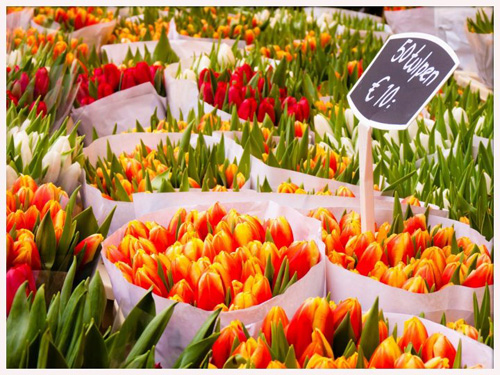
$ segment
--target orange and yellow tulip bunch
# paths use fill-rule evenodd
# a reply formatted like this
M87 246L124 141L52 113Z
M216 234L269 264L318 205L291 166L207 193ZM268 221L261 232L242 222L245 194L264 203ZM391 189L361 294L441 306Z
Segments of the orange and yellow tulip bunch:
M341 186L334 191L330 190L327 184L322 190L314 191L305 191L303 184L299 186L289 180L280 184L277 189L277 193L292 194L299 194L322 195L330 196L351 197L355 197L354 193L346 186ZM261 188L260 192L266 192L266 189ZM266 183L264 181L264 186Z
M253 44L255 38L260 35L262 23L258 19L247 14L243 14L239 12L234 12L237 14L232 14L227 8L203 7L198 8L194 7L188 12L181 9L175 17L176 28L181 35L191 36L197 38L230 39L235 39L239 38L245 41L247 45Z
M101 7L60 7L56 8L52 7L38 7L35 12L36 14L33 19L34 22L42 26L50 28L54 21L60 24L60 31L69 32L79 30L85 27L94 25L99 23L110 22L114 17L113 12L107 11Z
M129 282L146 289L153 288L153 293L163 297L193 305L201 309L230 311L247 308L260 304L286 291L288 287L301 278L320 260L320 253L315 241L294 241L294 233L285 217L280 217L262 222L258 217L239 213L233 209L228 211L217 202L205 211L179 209L166 227L154 222L143 222L136 220L129 222L120 243L116 246L111 244L105 248L106 257L120 270Z
M282 308L278 306L273 307L263 321L256 339L250 336L241 321L234 321L219 332L208 356L211 361L207 364L207 368L304 368L308 369L401 368L462 368L461 351L461 341L456 348L445 334L439 333L429 334L423 322L417 317L413 317L405 322L402 334L398 335L396 329L389 335L389 321L378 308L378 300L367 313L363 314L361 306L357 299L349 298L337 304L327 298L311 297L304 302L290 319ZM204 351L199 355L207 355Z
M200 188L204 191L225 191L231 189L239 190L247 182L249 171L247 158L238 164L235 160L231 162L224 156L224 140L212 147L207 146L201 134L195 147L189 144L189 137L185 137L180 142L172 143L168 138L166 144L160 142L157 148L153 149L141 143L137 145L134 151L129 153L124 152L117 156L109 150L108 155L103 159L99 158L95 167L87 160L85 164L85 169L87 173L87 182L101 191L103 197L110 200L133 202L133 193L148 192L172 192L178 188L180 192L187 191L191 188ZM192 125L186 131L190 136Z
M168 17L162 15L156 7L146 7L142 16L142 19L138 18L127 18L119 21L114 30L109 43L127 43L143 41L154 41L159 40L163 32L169 33L168 32L170 24L169 23Z
M39 185L29 176L21 175L6 193L7 203L7 268L15 267L26 263L33 270L67 271L71 264L74 255L77 259L77 264L80 270L93 261L96 253L107 232L113 212L110 214L100 228L90 208L83 211L73 217L75 202L79 188L72 195L69 199L65 192L51 183Z
M493 262L489 251L485 245L477 245L465 236L457 238L454 228L437 225L432 228L427 226L427 218L426 214L407 215L407 220L402 220L402 213L396 214L392 225L387 222L380 225L375 232L362 232L360 215L354 211L347 213L338 221L330 211L324 208L319 208L310 212L309 216L320 220L323 226L322 237L326 247L327 256L331 262L358 274L372 278L390 286L416 293L429 293L443 289L451 285L460 285L473 288L479 288L493 284Z

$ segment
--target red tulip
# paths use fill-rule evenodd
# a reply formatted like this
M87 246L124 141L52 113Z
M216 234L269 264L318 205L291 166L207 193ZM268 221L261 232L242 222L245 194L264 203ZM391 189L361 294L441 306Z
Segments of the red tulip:
M227 85L226 82L222 81L218 82L214 100L214 106L220 109L223 107L224 102L226 94Z
M266 221L265 226L265 230L269 229L270 233L277 248L280 249L284 246L288 247L293 243L294 239L293 232L288 222L284 216L279 217L274 219L270 219Z
M154 83L153 78L150 71L149 66L146 62L138 62L133 70L134 77L137 84L140 84L148 82Z
M26 281L28 281L26 292L26 296L28 296L30 292L35 292L36 288L34 276L30 267L26 263L9 269L6 275L7 299L7 314L8 316L16 293L19 287Z
M40 96L44 96L48 91L50 83L49 73L45 67L41 67L43 68L39 68L35 74L34 96L37 98Z
M202 88L203 99L205 102L211 105L215 104L214 103L214 96L210 82L207 82L203 84L201 90Z
M266 114L270 117L273 123L275 122L274 99L272 98L264 98L261 102L259 106L257 118L259 122L263 122Z
M108 96L114 93L113 92L112 86L107 83L99 83L98 88L98 99L100 99Z
M257 109L257 105L256 100L252 97L251 97L244 100L243 101L238 109L238 115L241 119L246 120L253 120L254 116L255 113Z
M115 64L107 64L103 66L104 75L106 78L106 82L110 85L113 91L116 91L120 82L121 71L120 73L120 71Z
M123 73L121 85L120 89L123 90L136 86L137 83L136 83L134 75L130 70L125 70Z
M305 120L309 118L310 110L309 104L306 98L304 97L303 97L299 100L298 105L302 114L302 119Z
M243 100L242 94L240 89L238 87L234 86L230 86L229 88L228 95L228 103L231 105L236 105L238 109L239 108Z
M337 329L344 319L348 312L350 315L350 322L356 339L356 343L359 338L360 338L362 325L362 313L361 306L359 302L356 298L348 298L337 305L337 306L333 312L334 328Z

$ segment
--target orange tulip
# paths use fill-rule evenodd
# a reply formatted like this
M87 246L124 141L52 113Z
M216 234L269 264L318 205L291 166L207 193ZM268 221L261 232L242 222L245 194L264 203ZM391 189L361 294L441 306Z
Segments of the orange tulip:
M34 192L29 187L23 186L22 186L17 193L17 197L22 208L23 207L29 207L34 196ZM9 196L9 192L12 196L12 192L8 191L7 195L7 199Z
M157 269L151 269L145 265L136 270L134 277L134 284L148 290L152 285L153 289L153 293L154 293L160 296L166 297L168 293L164 285L157 272Z
M474 270L470 273L461 285L473 288L478 288L493 284L493 263L482 263L478 268Z
M244 309L254 306L255 306L259 303L258 302L255 296L249 292L242 291L235 296L231 304L229 309L230 311Z
M96 252L99 246L105 238L100 233L96 233L86 238L77 244L74 250L74 255L78 255L83 249L85 251L81 261L81 267L91 262L94 258Z
M417 214L404 221L404 230L402 231L412 234L418 229L422 230L420 231L425 231L427 228L425 215L423 214Z
M172 298L177 297L177 300L181 301L188 304L192 304L195 299L194 293L187 281L183 279L176 283L172 288L168 294L168 298Z
M421 276L426 282L428 287L431 288L435 285L435 289L439 289L441 286L441 276L438 269L431 260L425 259L421 259L415 267L413 275L416 276Z
M231 353L235 340L238 340L238 345L243 342L248 341L242 327L241 322L237 321L232 321L229 326L222 329L219 336L214 343L212 347L212 357L211 362L218 368L222 368L232 353Z
M255 298L258 304L262 303L272 298L272 293L270 285L268 279L264 276L258 273L257 275L249 277L245 282L243 287L243 291L251 293Z
M121 271L124 277L128 282L133 283L134 283L134 274L132 269L129 264L125 263L121 261L117 261L117 262L113 264Z
M320 330L316 328L312 334L312 338L311 343L307 346L302 355L300 359L299 363L303 366L307 358L311 358L315 355L320 355L320 356L333 359L334 355L333 356L333 351L330 344L323 334Z
M353 331L357 342L361 334L362 322L362 311L361 306L359 302L356 298L349 298L340 302L337 306L333 312L334 329L337 329L338 327L344 319L348 312L350 313L350 320Z
M354 193L348 188L344 186L340 186L336 191L336 196L347 197L355 197Z
M127 225L127 227L124 234L125 235L129 234L136 238L140 238L141 237L145 238L149 238L149 230L147 226L143 222L136 220L131 220Z
M350 221L346 221L342 228L340 236L340 240L343 245L345 246L351 237L361 234L361 222L356 220L352 220Z
M242 343L234 350L233 355L239 354L244 358L251 362L256 368L266 368L271 360L272 360L271 355L267 346L260 337L256 340L252 337Z
M356 235L350 238L345 246L345 251L347 255L355 255L359 259L362 255L367 247L372 243L375 242L375 238L372 232L364 232L358 235Z
M396 343L393 336L391 335L380 344L375 350L370 359L369 364L369 368L395 368L395 361L400 357L402 353L399 347Z
M41 269L41 261L37 246L33 239L24 239L21 241L15 241L14 246L13 252L15 256L12 261L12 265L17 266L15 265L28 264L32 270L37 270Z
M411 258L415 255L412 242L411 241L411 237L409 233L405 232L399 234L393 235L389 238L386 244L386 248L388 257L389 265L394 266L401 261L406 263L407 259Z
M270 219L266 221L265 226L265 230L269 229L274 242L278 249L284 246L289 247L294 240L293 233L289 223L283 215L275 219Z
M434 246L439 246L437 247L443 248L446 246L451 245L452 238L454 233L454 229L451 227L448 227L444 228L439 228L433 237L433 242ZM434 227L431 232L432 234L437 228L438 227Z
M425 362L424 367L427 369L449 369L450 367L450 363L448 358L443 358L438 356L431 359Z
M210 265L210 261L205 257L201 257L201 258L190 264L188 272L187 280L194 291L197 287L198 283L201 276Z
M117 247L113 245L106 247L106 258L113 263L119 262L120 261L126 263L130 265L130 261L129 257L128 257L120 251L119 251Z
M273 360L268 364L267 369L286 369L286 366L284 364L277 360Z
M36 206L39 211L42 211L47 202L52 200L58 202L62 195L67 195L62 189L57 187L51 183L47 183L40 186L36 190L31 202L32 205Z
M216 233L213 238L213 245L216 252L221 252L221 251L229 253L233 252L236 248L237 246L230 233L226 232L225 230L221 230Z
M377 261L379 262L376 262L372 270L369 274L368 276L380 281L382 277L388 269L387 265L381 261Z
M467 324L466 324L464 319L459 319L458 321L454 322L448 322L446 325L447 327L457 331L475 340L479 340L478 339L479 334L476 328Z
M228 273L231 280L240 280L244 282L246 278L243 280L242 275L242 265L240 261L236 258L235 254L230 253L225 251L221 251L213 258L213 263L220 263L225 271ZM214 245L215 247L215 242Z
M182 250L185 256L186 255L191 261L195 261L201 257L203 250L204 245L202 240L198 238L192 238L185 243Z
M192 262L183 254L179 254L181 255L176 256L171 260L171 264L172 276L174 283L178 282L182 279L187 279L189 273L190 267Z
M407 281L407 277L403 270L403 263L399 263L399 264L392 268L388 268L382 276L380 280L383 283L398 288L402 288L406 281Z
M309 212L308 216L318 220L322 222L322 226L328 233L332 233L335 229L340 234L340 228L334 215L329 211L325 208L319 208Z
M335 368L342 369L349 369L353 368L350 362L343 356L339 357L334 361Z
M421 358L417 356L410 353L403 353L395 362L394 364L394 368L403 369L421 369L425 368L424 363Z
M312 267L318 263L320 259L320 253L318 248L315 242L311 240L310 242L304 241L297 241L291 244L286 250L283 254L289 259L289 270L291 278L296 272L298 279L302 278L310 269Z
M196 300L197 306L198 307L205 310L213 310L215 306L225 301L225 291L223 287L222 279L218 273L212 271L208 271L203 273L199 280L198 284Z
M427 248L431 242L431 238L430 235L427 230L424 230L418 229L412 234L411 238L413 243L414 242L415 243L414 250L415 253L422 252Z
M167 248L170 244L168 238L168 234L166 228L160 225L155 225L149 230L149 234L148 239L152 242L156 249L156 252L165 252Z
M212 227L214 229L217 225L227 213L227 212L223 206L218 202L217 202L213 205L207 210L208 220Z
M311 358L309 360L307 364L306 369L333 369L337 368L335 361L334 362L333 357L326 357L322 356L319 354L313 354Z
M440 275L441 274L442 274L447 264L446 263L446 258L444 254L443 250L438 247L434 246L426 248L421 255L421 259L427 259L431 260L436 267Z
M341 253L336 251L333 251L329 253L328 257L330 261L334 264L337 264L341 266L346 269L352 269L354 268L355 260L353 257L349 256L348 257L345 253Z
M174 215L170 221L168 226L167 227L167 232L168 242L169 244L173 244L176 240L176 236L177 228L180 221L180 225L185 222L187 214L185 209L181 207Z
M7 233L6 238L7 259L7 269L9 269L12 267L12 263L14 259L16 256L14 249L14 241L12 237L9 233Z
M402 287L405 290L415 293L420 293L424 294L429 293L429 291L424 279L423 280L422 276L418 275L410 278L406 281Z
M14 183L14 184L11 189L12 193L16 194L21 188L22 186L27 187L34 192L38 189L38 187L36 183L32 177L28 175L20 175Z
M410 343L411 343L416 352L419 352L422 346L428 338L428 334L426 329L424 325L418 317L413 317L405 322L403 334L398 340L398 344L403 352Z
M450 364L453 364L455 359L456 354L456 350L447 337L440 333L435 333L428 338L423 345L422 350L422 359L426 362L433 358L438 357L447 358Z
M274 325L278 326L280 321L285 331L285 333L289 323L286 313L282 307L278 306L273 306L268 313L265 318L261 326L261 331L264 335L268 344L271 345L272 343L272 326Z
M460 283L462 284L467 276L467 268L465 264L458 262L460 261L454 261L456 262L448 263L446 266L443 271L442 276L442 285L446 285L446 284L450 283L451 279L455 272L458 266L459 268L460 266L459 277Z
M333 312L326 299L318 297L314 298L311 297L304 301L295 314L289 323L286 335L289 343L294 346L297 357L300 358L307 347L312 341L312 333L317 328L323 333L328 342L332 342L334 333L333 316Z
M375 265L378 261L382 261L385 264L387 264L387 258L380 244L376 242L372 242L372 243L368 245L362 254L359 258L356 268L361 275L367 276L373 269Z

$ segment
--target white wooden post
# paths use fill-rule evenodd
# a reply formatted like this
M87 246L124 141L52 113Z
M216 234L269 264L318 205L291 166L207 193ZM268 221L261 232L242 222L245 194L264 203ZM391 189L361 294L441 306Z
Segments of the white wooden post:
M372 142L372 131L371 127L361 122L358 125L358 142L359 152L360 174L360 201L362 232L373 231L375 230L374 210L374 192L373 169Z

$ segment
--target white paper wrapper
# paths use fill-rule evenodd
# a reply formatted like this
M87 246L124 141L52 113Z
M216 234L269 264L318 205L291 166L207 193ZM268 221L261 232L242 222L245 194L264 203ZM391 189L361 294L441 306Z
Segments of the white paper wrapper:
M34 28L40 33L46 34L48 35L56 33L60 28L60 24L54 21L48 28L41 25L37 23L32 19L30 21L30 26Z
M101 137L111 135L116 123L117 127L117 133L123 132L135 127L136 120L144 125L150 123L150 119L156 109L158 118L166 118L165 99L158 94L151 83L147 82L146 83L118 92L82 107L73 109L71 115L74 122L81 121L78 130L80 134L85 135L85 144L89 145L92 141L93 127L95 127L97 134Z
M328 261L326 265L327 281L327 292L331 292L332 298L335 302L352 296L358 298L362 306L371 306L378 295L380 308L386 311L407 314L418 315L423 312L426 318L434 321L439 322L444 311L449 321L464 318L469 324L473 322L473 292L481 302L484 292L484 288L472 288L460 286L451 286L437 292L426 294L412 293L399 288L392 287L370 278L354 273ZM429 216L428 225L433 226L440 223L445 227L454 226L457 237L468 236L472 242L485 245L491 252L492 246L492 241L488 241L476 231L465 224L441 217ZM392 210L375 210L375 217L377 224L381 224L385 221L392 222ZM344 209L339 208L330 209L339 220ZM490 285L490 294L493 299L493 289Z
M434 8L428 7L421 7L418 8L394 11L384 11L384 15L387 22L390 26L394 33L417 32L425 33L437 36L437 28L435 27L434 14Z
M304 10L308 15L311 14L311 10L313 12L313 16L315 19L321 16L321 14L326 13L330 14L339 13L346 16L359 18L361 19L365 18L369 18L376 22L382 22L383 20L382 18L374 15L369 14L341 8L327 7L305 7Z
M116 24L116 20L112 20L112 21L104 23L100 23L93 25L84 27L81 29L73 32L71 35L72 38L81 39L85 43L91 48L95 46L97 50L104 44L108 41L113 31Z
M25 30L29 29L31 18L32 20L34 9L32 8L25 8L25 9L7 14L6 19L7 32L10 32L17 28L21 28Z
M283 294L275 297L259 305L246 309L228 312L222 312L220 316L222 328L234 320L239 320L247 326L263 320L272 306L280 305L291 316L306 298L317 296L324 296L324 269L324 246L320 239L320 222L304 217L295 210L271 203L227 203L223 205L227 210L234 208L239 212L258 216L262 220L273 218L284 215L290 223L296 240L315 240L321 252L321 259L319 263L311 268L307 274L293 285ZM163 367L171 367L182 351L187 346L198 330L211 313L180 302L176 307L167 327L162 336L156 348L156 361L160 361ZM145 290L126 281L122 274L105 256L105 251L102 252L105 265L111 280L114 296L126 316L144 294ZM179 207L173 207L141 217L141 221L155 221L162 225L166 226ZM103 249L110 245L118 245L123 236L125 228L121 228L104 242ZM172 305L173 301L155 295L156 311L161 311ZM214 202L198 206L184 207L188 209L207 210Z
M471 92L479 92L481 100L486 101L489 95L493 95L493 90L489 88L482 82L480 78L477 74L473 72L469 72L461 70L456 70L453 75L456 80L458 85L465 88L470 85Z
M84 207L92 207L99 224L103 221L112 209L116 206L116 210L111 223L109 233L112 233L128 222L136 218L134 204L137 196L142 197L141 202L147 207L154 207L149 212L168 206L168 202L175 203L178 195L187 197L194 196L201 193L201 189L192 189L188 192L180 193L155 193L133 194L133 202L126 202L114 201L104 198L98 189L86 183L85 175L83 176L82 197ZM118 134L97 139L83 150L83 155L87 157L92 165L96 165L98 159L106 157L108 141L111 150L116 155L126 152L131 153L141 141L148 147L156 149L160 142L166 143L167 138L174 143L180 142L183 133L130 133L128 134ZM229 140L225 140L225 150L226 158L231 162L235 159L239 161L243 152L240 146ZM219 143L219 139L204 135L204 140L209 147ZM198 134L191 134L190 145L195 146L198 138ZM250 179L242 187L243 191L250 188ZM224 192L215 194L229 194Z
M142 55L146 47L151 54L157 46L158 41L147 41L145 42L137 42L105 45L101 47L101 50L106 52L109 60L118 65L122 63L129 49L129 47L133 55L138 50ZM179 40L170 40L170 45L179 58L181 60L193 57L193 55L197 55L202 53L209 54L212 48L212 44L206 42L194 40L195 41Z
M336 35L342 35L347 27L349 31L351 35L356 34L354 33L358 32L361 38L365 38L369 31L365 30L359 30L351 28L348 28L348 27L341 24L339 24L336 30ZM384 24L384 30L382 31L372 31L373 35L377 38L381 38L384 41L388 39L393 33L391 28L388 24Z
M471 33L466 28L466 35L473 52L476 64L478 74L481 79L489 88L493 88L493 60L494 52L493 45L494 43L493 38L493 34L485 34Z

